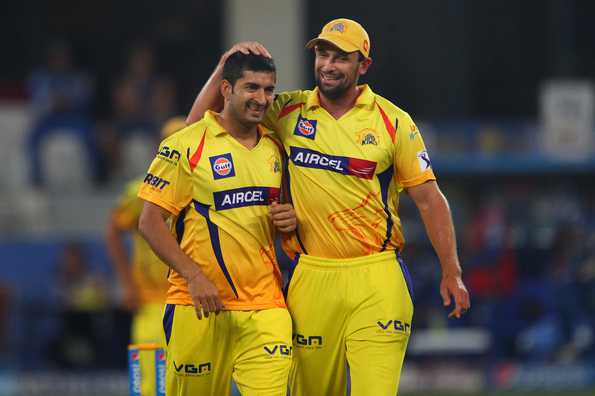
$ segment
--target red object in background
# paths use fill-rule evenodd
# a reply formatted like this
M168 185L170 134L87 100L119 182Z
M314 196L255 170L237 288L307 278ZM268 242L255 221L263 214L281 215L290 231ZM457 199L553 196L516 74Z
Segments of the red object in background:
M497 259L495 263L486 263L480 267L476 267L468 271L465 277L465 282L469 287L472 295L483 297L508 296L514 291L517 285L518 275L516 257L512 249L507 249Z
M14 81L0 81L0 101L25 101L27 98L27 91L25 86L22 82Z

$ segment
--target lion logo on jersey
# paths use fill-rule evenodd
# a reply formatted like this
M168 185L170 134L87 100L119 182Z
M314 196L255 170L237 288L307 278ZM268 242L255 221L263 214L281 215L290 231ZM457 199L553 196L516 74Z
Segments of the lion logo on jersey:
M368 145L372 145L377 146L379 143L379 135L374 130L370 129L364 129L357 134L357 141L363 146Z

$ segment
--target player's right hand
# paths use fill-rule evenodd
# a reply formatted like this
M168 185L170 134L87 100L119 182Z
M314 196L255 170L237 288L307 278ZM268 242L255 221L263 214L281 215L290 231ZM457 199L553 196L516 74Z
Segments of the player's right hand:
M272 57L268 50L260 43L255 41L246 41L237 43L222 55L220 63L224 64L228 57L233 54L239 51L246 55L251 53L255 55L261 55L269 58L273 58Z
M198 319L202 319L202 316L208 317L210 312L219 313L223 308L223 304L220 299L218 290L214 285L202 272L198 272L187 280L188 285L188 289L194 304L196 314Z

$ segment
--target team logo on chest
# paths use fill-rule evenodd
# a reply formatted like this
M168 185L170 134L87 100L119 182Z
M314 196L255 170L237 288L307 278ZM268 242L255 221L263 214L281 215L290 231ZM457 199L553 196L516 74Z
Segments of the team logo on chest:
M228 153L209 157L214 179L220 179L235 176L235 171L232 158L231 153Z
M358 143L362 146L368 145L372 145L377 146L379 143L379 137L377 133L373 130L371 129L365 129L361 131L356 135L356 136Z
M294 135L305 137L314 140L316 132L317 122L316 120L311 120L304 118L300 115L298 118L294 131Z

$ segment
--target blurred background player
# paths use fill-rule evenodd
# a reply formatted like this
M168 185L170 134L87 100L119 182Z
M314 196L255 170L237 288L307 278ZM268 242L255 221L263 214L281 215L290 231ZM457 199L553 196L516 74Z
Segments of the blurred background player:
M112 265L116 273L123 293L122 300L125 309L133 313L133 317L131 329L131 343L135 344L148 343L156 343L164 346L162 319L165 298L168 286L167 277L167 268L155 254L138 231L138 224L143 205L143 202L137 195L145 176L129 182L113 210L108 225L106 241ZM149 359L144 360L142 366L142 395L155 395L155 382L148 379L154 377ZM185 126L184 119L180 117L173 117L164 124L161 133L163 140ZM131 254L126 253L125 238L128 233L132 237L132 243Z

